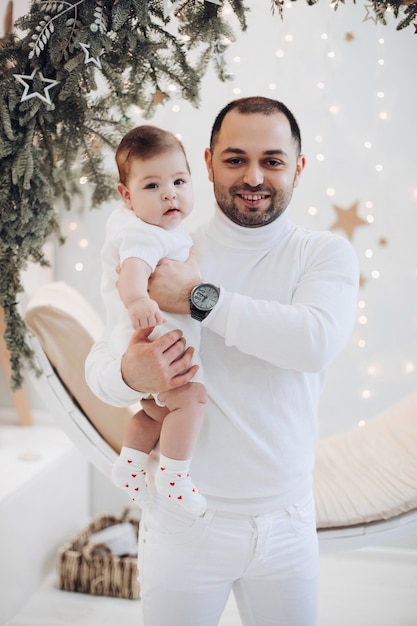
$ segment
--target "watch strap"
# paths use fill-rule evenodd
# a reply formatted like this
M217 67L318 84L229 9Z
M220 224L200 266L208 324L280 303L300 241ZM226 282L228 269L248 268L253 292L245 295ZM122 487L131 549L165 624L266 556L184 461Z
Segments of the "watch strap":
M190 300L190 313L192 318L198 321L203 321L211 311L213 309L211 309L207 311L203 311L199 309L196 308Z

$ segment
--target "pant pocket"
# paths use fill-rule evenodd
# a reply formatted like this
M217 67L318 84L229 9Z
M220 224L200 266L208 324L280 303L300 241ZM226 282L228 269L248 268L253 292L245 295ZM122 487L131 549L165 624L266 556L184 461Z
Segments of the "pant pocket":
M178 546L188 544L200 539L207 525L202 518L193 516L177 507L176 503L161 501L157 497L147 506L143 522L143 531L147 540L151 541L153 544L166 545L174 545Z

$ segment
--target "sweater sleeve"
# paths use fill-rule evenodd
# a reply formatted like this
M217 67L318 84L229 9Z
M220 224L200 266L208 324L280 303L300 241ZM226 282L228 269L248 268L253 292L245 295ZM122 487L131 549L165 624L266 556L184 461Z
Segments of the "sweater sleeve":
M125 407L130 406L141 400L146 395L136 391L127 386L122 377L121 372L121 360L115 358L110 352L109 345L105 338L100 341L96 342L87 357L85 365L85 374L87 383L94 394L104 402L111 405L119 407Z
M317 372L327 367L346 344L352 332L356 314L359 272L356 254L348 241L341 237L328 237L320 246L312 246L304 261L300 275L293 289L293 295L289 303L259 299L254 299L249 296L222 290L222 297L219 303L203 323L203 326L224 337L226 345L234 347L243 353L254 356L280 368L309 372Z

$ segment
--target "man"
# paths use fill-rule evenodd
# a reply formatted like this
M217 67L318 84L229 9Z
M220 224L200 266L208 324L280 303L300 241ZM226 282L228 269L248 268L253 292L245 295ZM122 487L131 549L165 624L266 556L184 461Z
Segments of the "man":
M312 492L312 473L317 430L318 399L328 365L346 344L354 323L359 273L356 257L348 241L332 233L308 232L290 222L286 210L305 165L298 125L292 113L280 102L260 97L236 100L225 107L216 118L205 160L217 203L214 218L193 237L200 275L192 258L186 265L164 261L151 280L150 292L164 310L193 315L202 322L201 354L209 400L206 419L193 457L192 473L208 503L207 513L196 519L178 512L155 495L143 513L139 562L145 626L216 626L229 596L233 590L244 626L313 626L316 622L319 561ZM151 390L186 384L196 372L189 369L191 348L185 350L180 332L173 331L152 343L147 340L148 331L136 334L120 364L110 359L105 340L96 345L87 362L87 378L92 389L105 401L120 405L132 403Z

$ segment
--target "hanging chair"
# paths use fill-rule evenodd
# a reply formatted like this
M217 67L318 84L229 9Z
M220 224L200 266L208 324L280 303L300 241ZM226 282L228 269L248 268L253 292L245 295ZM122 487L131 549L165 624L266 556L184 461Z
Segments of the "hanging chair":
M316 462L314 470L314 489L316 504L317 527L321 550L350 549L389 542L417 532L417 391L362 426L337 435L319 440L316 451ZM33 385L46 407L81 452L106 476L110 479L111 468L119 452L125 427L137 407L122 409L110 406L97 399L87 386L84 376L84 362L93 344L100 337L103 329L102 321L80 294L63 282L46 284L34 294L27 305L24 317L28 332L28 341L34 351L41 374L38 378L30 373Z

